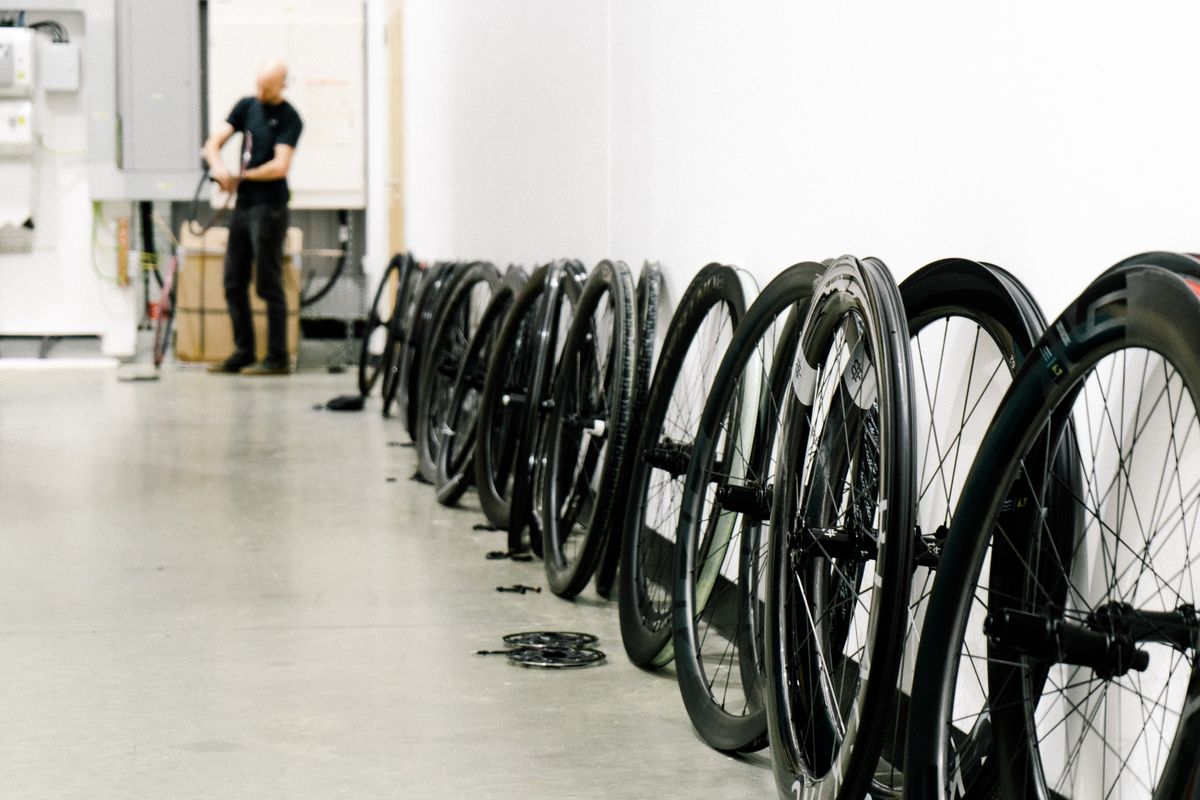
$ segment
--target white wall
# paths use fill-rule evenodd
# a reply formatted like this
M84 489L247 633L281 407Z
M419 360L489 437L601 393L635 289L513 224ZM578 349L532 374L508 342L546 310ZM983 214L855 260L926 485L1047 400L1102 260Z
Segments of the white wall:
M931 260L952 254L994 261L1022 277L1053 315L1099 270L1123 256L1145 249L1196 249L1198 152L1193 31L1200 29L1200 7L1194 4L1024 3L999 7L946 2L896 5L658 0L486 0L408 0L405 33L408 243L421 257L534 261L564 255L662 261L676 292L705 261L719 259L745 266L764 280L792 261L850 253L881 256L900 277Z
M608 224L607 9L604 4L547 0L406 0L404 33L406 233L409 247L423 258L485 258L503 264L511 260L526 263L567 255L595 261L608 252Z
M365 154L366 164L371 165L365 176L366 207L365 212L366 227L361 265L366 276L369 291L373 291L383 273L391 254L387 252L389 244L389 203L390 149L388 145L389 127L388 103L390 82L388 45L385 34L391 8L386 0L366 0L364 11L366 23L364 33L366 68L365 81L366 131Z
M365 204L365 76L364 7L363 2L331 4L322 0L256 0L249 2L214 0L208 6L208 74L209 130L216 130L239 99L254 93L258 66L277 57L288 63L287 98L300 113L305 126L288 179L292 194L289 204L292 209L361 209ZM223 153L229 167L236 170L237 148L228 145Z

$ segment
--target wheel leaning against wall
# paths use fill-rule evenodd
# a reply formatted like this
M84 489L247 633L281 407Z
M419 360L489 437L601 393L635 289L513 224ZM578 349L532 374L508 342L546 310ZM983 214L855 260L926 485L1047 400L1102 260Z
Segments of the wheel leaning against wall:
M406 305L405 291L412 291L408 273L414 269L411 254L397 253L391 258L379 283L364 325L358 369L358 389L363 396L369 396L381 374L388 367L389 339L392 339L393 315Z
M778 464L774 457L785 392L799 337L799 327L816 279L827 269L824 264L806 263L791 266L764 287L735 330L715 376L696 430L685 477L674 545L673 604L673 646L680 691L689 716L698 734L709 746L722 751L751 752L767 745L767 723L765 714L761 602L766 543L771 540L770 511Z
M508 530L517 445L524 419L526 392L533 373L533 362L539 356L534 342L541 301L546 290L548 276L557 266L548 263L535 269L513 300L504 316L487 362L476 424L476 443L473 461L474 481L484 513L493 527Z
M645 262L637 281L635 310L637 331L635 348L636 361L629 442L636 443L645 417L657 348L657 338L664 280L658 263ZM602 553L596 573L596 591L602 597L609 598L613 591L622 552L623 513L614 514L613 522ZM634 458L626 458L625 474L622 480L621 496L625 497L630 478L629 473Z
M416 438L419 475L432 484L436 484L438 475L437 462L446 438L446 426L446 415L456 379L470 343L478 329L495 287L500 281L500 275L495 266L487 262L474 262L458 270L447 286L424 353L420 370Z
M410 267L396 291L395 301L388 326L383 358L380 369L381 381L382 416L389 417L397 397L404 357L416 311L417 301L421 286L429 272L429 268L421 263L410 260Z
M908 707L914 675L913 668L921 623L926 614L930 589L937 574L939 557L965 475L977 454L980 443L1016 368L1028 357L1046 322L1034 299L1015 277L995 266L962 259L945 259L926 266L909 276L899 287L907 320L913 375L914 443L916 450L916 526L912 535L913 561L899 683L887 717L872 719L872 727L884 730L869 792L873 796L887 797L902 794L905 783L901 770L906 743L903 710ZM995 786L995 772L985 760L978 760L962 776L969 796L978 789L989 790ZM986 725L959 740L963 751L986 753ZM782 769L777 777L780 791L794 797L795 783L805 783L806 774ZM1064 455L1055 462L1055 474L1065 487L1075 481L1076 464ZM1051 501L1045 513L1055 518L1071 510ZM786 753L779 765L795 762ZM844 558L837 563L845 570L851 562ZM1059 522L1070 526L1069 515Z
M1200 285L1193 263L1180 259L1177 272L1130 260L1096 278L1036 343L1034 355L1019 369L963 486L941 559L917 656L908 737L926 746L906 750L906 795L917 799L961 796L966 765L957 749L961 729L979 718L988 719L988 760L997 763L995 785L1007 796L1188 798L1200 781L1200 673L1197 662L1200 542L1195 535L1195 487L1200 484L1200 456L1193 442L1200 428L1200 353L1194 343L1200 325ZM1069 492L1046 478L1044 465L1062 445L1076 451L1085 484ZM1041 513L1054 489L1079 511L1077 526L1049 526ZM982 632L971 619L976 605L987 609ZM1170 262L1151 253L1147 264Z
M619 600L619 612L623 643L630 660L640 667L660 666L672 658L671 637L675 537L683 485L703 404L712 389L719 364L746 308L745 289L736 269L715 263L704 266L684 291L668 328L643 413L636 415L640 434L629 456L629 479L620 542L622 547Z
M416 297L411 320L407 327L405 345L400 352L400 364L397 391L400 395L403 419L410 437L415 443L420 389L420 368L432 334L432 327L445 296L446 290L453 277L466 265L457 262L443 262L432 267L424 277Z
M779 473L774 494L767 574L764 636L770 733L777 786L791 796L862 798L868 792L885 731L880 721L886 719L900 667L910 583L915 501L915 461L908 334L899 293L885 266L876 260L841 257L822 275L805 320L782 432ZM802 776L786 787L784 783L792 773Z
M529 279L525 270L518 266L511 266L495 290L464 356L453 386L445 423L449 433L438 455L435 486L438 502L454 506L472 483L475 475L474 465L482 398L487 372L487 365L499 339L499 333L512 306Z
M534 330L531 370L526 384L524 405L516 439L508 524L508 543L511 553L525 549L526 543L535 555L541 558L543 541L540 510L540 493L535 462L544 419L550 410L543 403L550 394L555 368L581 292L586 273L581 263L573 260L564 260L556 263L548 275Z
M593 269L579 297L555 373L553 387L540 435L538 467L541 496L544 563L550 589L560 596L573 597L587 585L597 565L614 513L620 513L618 502L630 429L635 372L635 292L631 273L622 262L602 261Z

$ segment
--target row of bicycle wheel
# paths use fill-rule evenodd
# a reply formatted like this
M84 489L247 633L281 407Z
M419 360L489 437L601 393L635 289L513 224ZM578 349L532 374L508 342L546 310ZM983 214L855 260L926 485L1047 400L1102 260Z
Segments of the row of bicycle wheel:
M650 670L674 661L684 705L701 739L721 751L746 752L769 746L781 797L1195 797L1200 783L1200 683L1196 561L1200 558L1200 261L1185 255L1150 252L1103 272L1051 326L1019 280L994 265L957 259L935 262L897 285L881 261L848 257L791 266L759 291L748 274L718 263L704 267L679 298L656 353L661 278L645 267L636 286L624 264L603 261L589 274L572 261L504 274L483 263L418 266L406 255L394 259L377 295L359 377L364 394L381 373L385 414L398 405L418 448L421 472L450 504L473 482L488 520L509 532L509 548L541 554L551 589L569 598L594 578L600 595L617 589L622 638L631 661Z

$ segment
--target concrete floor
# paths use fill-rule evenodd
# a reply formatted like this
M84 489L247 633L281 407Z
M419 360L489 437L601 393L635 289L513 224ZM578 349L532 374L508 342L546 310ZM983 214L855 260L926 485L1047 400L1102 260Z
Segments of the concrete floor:
M351 375L299 374L284 378L225 377L177 368L153 383L118 383L112 370L0 371L0 798L331 798L767 798L775 795L765 753L738 761L707 749L693 734L671 673L651 675L629 665L620 644L616 607L588 592L574 604L548 594L498 594L499 584L545 584L539 564L485 561L486 551L503 547L503 534L471 530L482 519L470 495L461 511L438 507L429 488L407 480L416 465L413 451L388 445L404 438L401 423L379 417L377 404L360 413L317 412L312 405L353 388ZM610 661L596 668L560 673L523 669L473 651L499 647L505 633L544 628L595 632Z

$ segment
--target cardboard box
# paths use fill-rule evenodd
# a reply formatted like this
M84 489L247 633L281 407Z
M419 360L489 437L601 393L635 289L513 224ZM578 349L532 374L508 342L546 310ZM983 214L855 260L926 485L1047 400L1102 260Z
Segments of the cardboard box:
M176 276L175 353L178 360L216 362L226 358L233 353L232 325L228 313L223 284L224 256L228 235L227 228L213 228L202 237L193 235L185 224L180 237L179 264ZM302 247L302 231L293 227L288 230L284 248L284 286L288 307L288 349L292 358L296 354L299 337L299 292L298 259L294 257ZM265 305L255 292L252 279L250 291L256 342L256 357L261 360L265 355L267 342Z
M201 309L197 310L179 310L175 314L175 357L182 361L196 361L215 362L223 360L233 353L234 349L231 320L226 310ZM266 356L267 338L267 324L265 311L253 311L253 317L256 345L256 358L261 360ZM289 311L287 328L289 356L295 358L299 337L299 315L294 311Z

